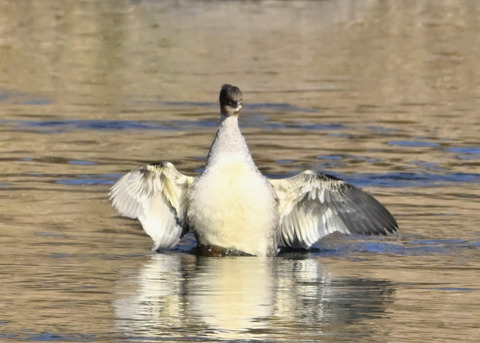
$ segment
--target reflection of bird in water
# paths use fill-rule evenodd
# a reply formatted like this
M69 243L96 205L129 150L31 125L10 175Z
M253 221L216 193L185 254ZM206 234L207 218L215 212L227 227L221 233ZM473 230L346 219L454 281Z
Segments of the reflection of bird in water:
M274 260L267 258L258 260L246 257L210 258L188 254L171 253L173 254L155 254L137 271L127 277L118 281L115 289L118 295L114 302L116 329L128 337L164 337L168 334L172 339L177 334L185 338L185 335L194 335L198 338L205 334L223 339L251 339L256 335L250 331L262 329L268 325L263 319L273 314L273 304L274 274L272 270Z
M337 338L346 335L345 341L351 341L352 324L356 333L362 335L366 342L379 335L378 329L369 325L371 319L386 316L387 305L391 303L395 289L389 280L348 277L344 274L337 275L323 265L322 260L305 254L274 259L241 257L211 258L189 254L168 253L151 255L138 269L125 270L115 284L115 298L113 302L115 317L115 329L127 340L148 340L168 337L170 341L246 340L287 341L324 341L326 334Z
M186 232L193 229L198 244L208 252L219 250L227 253L235 251L258 256L275 256L279 246L298 248L308 248L320 238L334 232L350 234L386 234L397 230L397 223L389 211L367 193L336 178L313 170L308 170L290 178L280 179L269 179L261 174L254 162L238 126L238 117L243 103L242 94L239 88L226 84L220 91L221 122L209 152L206 167L198 177L186 176L178 172L170 162L144 166L125 174L112 188L110 194L113 205L123 216L139 219L144 229L154 240L154 250L167 249L175 245Z
M199 318L210 327L220 330L219 338L226 339L239 338L239 334L243 339L254 338L251 331L264 329L267 325L265 319L272 315L274 311L273 299L274 284L272 259L265 258L253 259L246 257L208 258L201 256L197 258L196 272L191 277L188 283L190 311L190 315Z

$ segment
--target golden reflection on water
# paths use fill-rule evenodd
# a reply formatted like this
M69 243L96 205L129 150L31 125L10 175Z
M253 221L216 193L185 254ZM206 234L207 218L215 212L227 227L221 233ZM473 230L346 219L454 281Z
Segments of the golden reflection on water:
M0 340L112 341L170 339L176 341L202 340L331 341L476 341L479 299L477 280L479 250L479 181L480 3L458 0L401 2L368 0L223 2L215 1L0 1L0 274ZM385 239L331 237L320 243L321 249L307 255L269 259L203 259L184 253L192 238L176 251L158 256L149 252L150 241L136 223L117 217L107 200L108 187L119 175L139 165L158 160L172 161L180 171L194 175L200 171L217 126L217 96L221 83L236 83L246 94L241 126L260 170L270 175L287 175L315 166L341 176L373 193L399 218L401 234Z

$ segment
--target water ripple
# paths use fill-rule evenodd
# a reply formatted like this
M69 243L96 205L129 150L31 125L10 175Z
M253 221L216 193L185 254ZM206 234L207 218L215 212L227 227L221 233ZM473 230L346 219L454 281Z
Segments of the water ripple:
M359 187L420 187L443 186L447 184L458 183L480 183L480 174L459 173L441 174L427 174L405 173L396 172L383 174L375 173L366 173L348 174L334 173L335 176ZM113 184L117 178L121 177L121 175L103 174L79 174L72 177L62 178L57 179L56 184L75 185ZM291 175L268 174L267 177L278 178L283 178ZM92 162L85 165L94 165Z
M391 141L387 144L394 146L411 147L435 147L439 146L439 144L434 142L422 141Z
M251 103L243 105L243 108L247 110L272 110L286 112L316 113L321 112L315 109L309 108L299 107L291 104L285 103L279 103L263 102L261 103ZM145 100L137 101L137 103L146 104L151 103L149 104L168 106L174 106L190 108L196 108L200 107L209 108L217 108L218 104L217 102L204 102L182 101L169 101L155 100L151 101Z
M443 186L447 184L458 183L480 183L480 174L470 173L462 173L458 172L442 174L432 173L393 172L384 174L372 173L340 174L335 174L335 176L350 182L360 187L369 187L373 186L378 187L418 187Z
M184 121L180 120L162 121L144 121L122 120L2 120L0 122L17 130L29 129L48 134L54 134L64 132L79 130L106 131L145 130L180 131L186 131L201 128L209 128L218 126L218 120L210 120ZM243 126L250 127L261 127L268 130L289 129L293 129L313 131L324 131L339 130L347 127L339 123L324 124L302 123L268 123L262 122L260 126L253 120L247 120Z
M83 342L88 342L92 341L96 339L94 335L88 334L69 334L57 333L43 332L41 333L33 334L29 336L27 340L37 342L37 341L44 342L58 342L62 341Z
M345 236L342 238L349 241L345 243L340 243L328 248L324 247L321 240L311 248L311 252L316 255L322 257L336 256L345 257L354 255L356 256L360 253L387 254L401 256L413 256L444 255L457 254L462 251L468 251L471 249L478 249L480 246L477 242L470 242L462 239L438 240L424 240L400 243L384 242L373 239L377 238L367 238L367 240L363 237Z

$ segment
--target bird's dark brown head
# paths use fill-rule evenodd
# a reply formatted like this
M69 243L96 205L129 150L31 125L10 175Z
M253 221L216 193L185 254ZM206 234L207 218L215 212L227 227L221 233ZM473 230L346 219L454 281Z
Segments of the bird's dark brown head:
M219 97L220 107L221 113L223 118L225 118L234 115L238 115L243 103L242 94L241 90L237 87L229 84L224 84L221 89Z

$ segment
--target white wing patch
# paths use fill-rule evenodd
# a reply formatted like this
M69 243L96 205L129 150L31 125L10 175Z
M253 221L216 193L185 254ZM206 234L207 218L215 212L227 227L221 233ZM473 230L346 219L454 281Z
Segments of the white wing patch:
M378 235L396 231L398 226L395 220L385 207L367 193L334 177L308 170L290 178L270 181L273 185L279 201L280 229L281 233L280 244L290 247L299 248L307 248L323 237L334 232L339 232L347 234L361 234Z
M186 193L194 178L180 174L170 162L163 162L155 165L149 165L133 170L120 178L110 190L110 199L114 208L123 216L131 218L138 218L144 230L154 241L153 250L167 249L175 245L188 230L186 223Z

